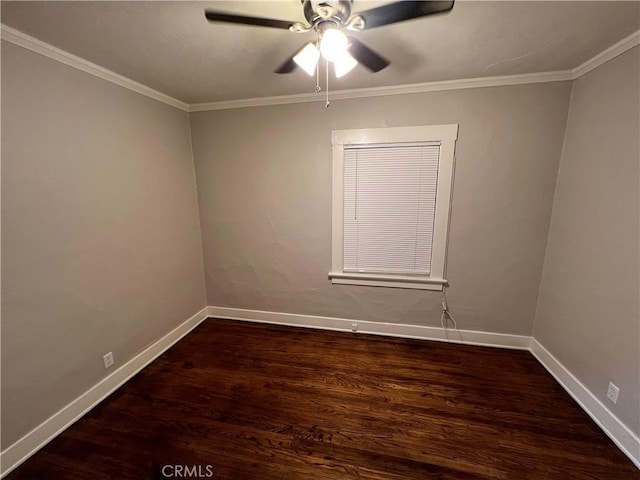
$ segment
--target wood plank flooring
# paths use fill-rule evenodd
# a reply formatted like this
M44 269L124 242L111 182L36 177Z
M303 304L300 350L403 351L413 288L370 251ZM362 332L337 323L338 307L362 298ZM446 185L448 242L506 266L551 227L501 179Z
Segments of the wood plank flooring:
M528 352L209 319L6 478L10 480L211 478L215 480L286 480L515 479L588 479L595 480L640 479L640 473Z

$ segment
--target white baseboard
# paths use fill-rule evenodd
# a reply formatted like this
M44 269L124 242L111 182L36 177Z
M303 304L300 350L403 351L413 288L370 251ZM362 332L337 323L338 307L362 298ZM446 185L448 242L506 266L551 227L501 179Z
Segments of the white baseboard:
M536 340L526 336L463 330L458 331L426 326L375 322L338 318L209 306L203 309L118 369L5 450L0 453L1 477L6 475L45 445L186 335L208 317L213 317L290 326L342 331L352 331L352 325L357 323L357 332L371 334L495 347L529 350L585 411L626 455L640 469L640 439L612 413L568 370Z
M563 365L543 346L536 340L532 338L531 347L531 352L558 382L594 421L629 458L640 470L640 438L636 435L625 425L589 390Z
M531 337L516 335L464 330L457 331L452 329L446 330L442 328L417 325L397 324L318 316L240 309L234 308L208 306L208 316L213 317L299 327L344 331L352 331L352 325L357 323L357 332L369 334L439 341L504 348L529 350Z
M172 346L207 318L207 308L205 307L186 321L137 355L65 407L6 449L0 453L1 477L5 476L23 462L121 386Z

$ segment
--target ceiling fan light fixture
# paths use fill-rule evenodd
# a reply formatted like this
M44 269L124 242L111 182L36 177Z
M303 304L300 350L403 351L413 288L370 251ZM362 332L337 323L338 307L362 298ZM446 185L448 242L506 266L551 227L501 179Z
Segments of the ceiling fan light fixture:
M315 72L318 61L320 56L320 52L313 42L309 42L300 52L293 57L293 59L297 65L301 68L311 77Z
M348 47L348 40L344 32L336 28L329 28L323 32L320 42L320 51L323 57L328 61L333 62L334 60L345 54Z
M355 0L302 0L303 12L306 22L298 22L230 13L211 9L205 9L205 16L208 21L287 30L294 33L317 32L319 43L315 45L308 44L287 59L274 73L281 74L293 73L298 65L310 76L319 71L319 59L321 55L328 62L332 62L337 76L341 77L350 71L358 63L373 73L378 72L389 66L390 62L381 56L354 37L346 37L345 31L360 31L442 13L448 12L453 8L455 0L444 1L399 1L367 9L352 15L352 5ZM316 91L321 88L316 84Z
M359 63L345 50L342 55L338 56L333 62L336 78L340 78L350 72Z

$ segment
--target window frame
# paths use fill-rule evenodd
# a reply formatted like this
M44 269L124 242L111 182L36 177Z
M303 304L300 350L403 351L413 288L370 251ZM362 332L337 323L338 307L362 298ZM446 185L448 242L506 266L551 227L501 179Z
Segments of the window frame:
M449 283L444 279L449 227L451 198L455 159L455 146L458 130L458 124L440 125L341 130L333 130L332 135L332 264L328 277L333 284L361 285L442 291L444 286ZM344 218L344 146L397 143L419 143L421 142L440 142L436 203L430 275L408 275L344 272L343 256L344 250L343 224Z

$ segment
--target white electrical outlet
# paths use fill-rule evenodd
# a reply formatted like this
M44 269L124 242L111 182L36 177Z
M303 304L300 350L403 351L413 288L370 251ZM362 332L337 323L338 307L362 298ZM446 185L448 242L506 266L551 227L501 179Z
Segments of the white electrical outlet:
M114 360L113 353L111 352L109 352L103 356L104 366L105 370L106 369L110 367L114 364Z
M353 323L352 322L351 327L352 332L357 332L358 328L358 324L357 323Z
M612 403L616 404L617 402L618 397L619 393L619 389L616 385L611 382L610 381L607 393L607 397Z

